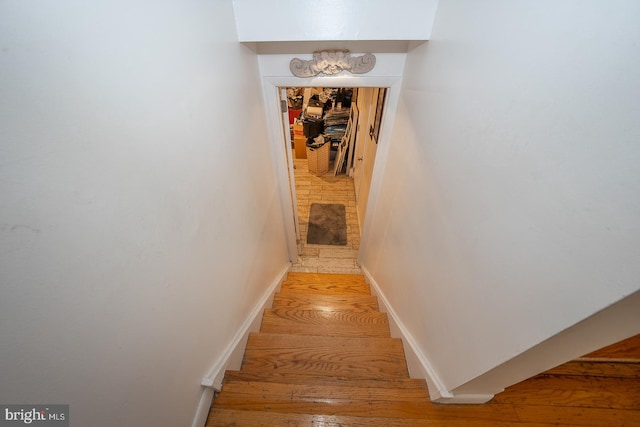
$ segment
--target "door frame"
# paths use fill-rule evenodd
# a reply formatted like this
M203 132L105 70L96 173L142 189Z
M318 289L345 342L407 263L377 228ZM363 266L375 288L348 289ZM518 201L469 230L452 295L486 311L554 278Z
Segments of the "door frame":
M391 142L392 129L395 119L402 81L402 76L325 76L302 79L294 76L275 77L271 76L262 76L262 89L270 144L275 168L278 191L281 202L287 247L290 261L296 263L298 256L295 225L297 218L297 212L291 208L293 204L290 188L295 192L293 170L288 168L286 147L282 139L283 119L279 96L279 87L327 87L331 88L372 87L384 87L388 88L386 105L382 120L375 163L371 183L364 224L361 234L358 259L361 266L363 249L368 244L369 229L375 214L374 208L376 205Z
M282 106L286 105L287 96L286 95L286 88L280 87L279 90L279 101L281 105L282 123L282 129L285 147L289 148L285 152L286 154L287 168L289 175L289 193L292 200L291 208L293 209L294 215L294 223L296 239L297 254L301 254L302 249L300 228L299 223L299 219L297 213L297 196L295 191L294 168L294 161L291 148L293 140L291 140L289 122L289 109L287 105L286 111L282 111Z

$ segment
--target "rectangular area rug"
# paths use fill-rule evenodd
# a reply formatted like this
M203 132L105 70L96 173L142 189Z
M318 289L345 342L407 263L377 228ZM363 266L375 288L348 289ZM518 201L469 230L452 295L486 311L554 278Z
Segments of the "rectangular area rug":
M307 244L332 245L347 245L347 240L346 211L344 204L328 204L312 203L310 209L307 239Z

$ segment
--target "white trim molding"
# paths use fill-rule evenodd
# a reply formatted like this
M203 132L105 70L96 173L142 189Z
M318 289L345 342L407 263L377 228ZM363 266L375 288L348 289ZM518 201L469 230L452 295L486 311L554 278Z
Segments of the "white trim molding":
M223 378L226 370L231 369L240 369L248 338L250 333L259 331L262 319L262 315L265 308L271 307L274 295L280 288L282 283L286 278L291 264L287 263L259 300L236 333L232 340L207 374L202 378L201 383L203 389L200 401L197 408L192 427L202 427L205 425L207 416L215 393L221 390Z
M365 266L361 266L362 271L371 287L373 295L377 297L379 301L381 311L386 313L389 317L389 321L392 337L402 339L405 355L407 361L410 377L415 378L426 379L429 391L431 401L439 403L452 404L481 404L490 401L494 396L494 394L454 394L446 388L427 358L421 350L416 341L397 315L384 294Z
M488 391L496 394L508 387L562 364L591 352L640 333L640 291L637 291L604 309L534 346L487 372L453 389L454 394L471 394Z
M204 377L201 384L206 387L212 387L218 391L221 389L222 382L226 369L239 369L242 361L249 333L259 331L264 309L270 307L275 293L280 289L282 282L286 279L291 263L287 263L254 307L239 329L231 342L210 370L208 374Z
M313 59L309 60L304 60L297 58L293 58L290 62L289 66L291 73L297 77L312 77L320 74L329 75L335 75L347 70L353 74L364 74L369 72L374 68L376 61L375 55L368 53L353 58L348 50L322 50L313 53Z
M406 328L367 268L361 265L364 274L371 287L372 293L379 298L380 309L388 314L392 337L402 339L411 378L426 378L431 400L438 403L451 404L477 404L486 403L507 387L580 356L603 347L640 333L640 291L627 296L618 302L561 332L474 379L451 390L447 389L437 373L411 334Z

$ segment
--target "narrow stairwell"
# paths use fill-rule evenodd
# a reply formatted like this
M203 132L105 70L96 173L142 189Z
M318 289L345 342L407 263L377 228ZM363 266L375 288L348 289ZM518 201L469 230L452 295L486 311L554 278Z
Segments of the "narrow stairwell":
M415 426L417 421L424 416L426 406L430 404L425 381L409 378L401 340L390 337L387 315L379 312L376 298L371 296L369 287L362 275L320 274L298 273L291 272L274 299L273 308L265 311L260 332L250 335L241 369L237 371L227 371L221 393L216 397L206 426L307 426L314 425L339 426Z

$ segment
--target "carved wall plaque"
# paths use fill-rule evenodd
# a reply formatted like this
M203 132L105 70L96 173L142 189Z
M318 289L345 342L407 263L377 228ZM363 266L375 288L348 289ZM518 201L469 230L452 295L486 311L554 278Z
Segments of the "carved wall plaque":
M298 77L312 77L320 74L331 75L338 74L344 70L348 71L354 74L363 74L372 70L375 65L376 59L373 54L368 53L358 57L351 57L350 52L346 50L326 50L313 53L313 59L309 60L304 60L297 58L290 60L290 70L292 74Z

